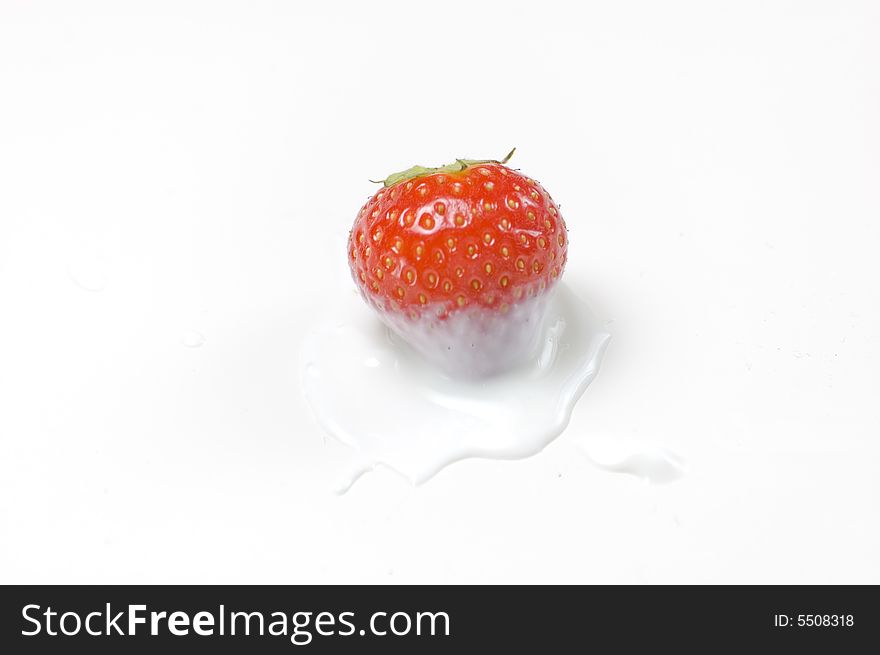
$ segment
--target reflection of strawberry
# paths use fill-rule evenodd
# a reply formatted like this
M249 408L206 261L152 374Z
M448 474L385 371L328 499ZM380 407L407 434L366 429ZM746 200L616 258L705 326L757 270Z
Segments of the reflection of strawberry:
M561 275L567 258L567 239L565 223L550 195L536 182L505 166L504 162L463 160L438 168L415 167L387 177L382 188L360 210L349 237L349 262L354 279L366 300L394 330L424 354L454 371L465 373L489 373L521 360L533 345L545 304L542 299Z

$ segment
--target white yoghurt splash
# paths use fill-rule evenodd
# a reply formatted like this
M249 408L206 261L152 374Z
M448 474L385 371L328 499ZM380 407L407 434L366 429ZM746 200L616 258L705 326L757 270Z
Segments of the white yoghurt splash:
M682 477L686 468L684 459L663 446L642 441L593 436L578 441L579 446L591 463L603 470L631 475L651 484L664 484L672 482Z
M353 449L357 462L339 488L342 493L362 474L381 464L399 473L414 484L422 483L451 463L469 457L512 459L535 455L566 428L573 407L597 372L610 335L592 314L588 306L562 283L550 300L535 355L519 367L500 375L476 380L452 378L427 361L381 323L354 293L341 319L312 331L303 348L303 385L306 396L320 424L333 437Z

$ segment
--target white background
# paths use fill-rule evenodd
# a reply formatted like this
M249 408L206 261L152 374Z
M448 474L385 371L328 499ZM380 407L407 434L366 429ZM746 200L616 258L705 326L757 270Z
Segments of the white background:
M506 2L240 2L48 3L1 0L0 28L0 582L880 582L880 301L880 9L871 2L602 3ZM519 462L466 460L415 489L387 469L366 476L344 497L329 492L347 453L321 436L299 389L298 352L305 331L338 301L326 292L346 253L339 245L376 178L416 163L436 165L458 157L498 157L516 145L515 166L540 180L560 203L571 234L567 282L616 322L605 366L576 409L569 430L539 455ZM688 460L685 477L663 486L592 467L578 444L594 438L667 447Z

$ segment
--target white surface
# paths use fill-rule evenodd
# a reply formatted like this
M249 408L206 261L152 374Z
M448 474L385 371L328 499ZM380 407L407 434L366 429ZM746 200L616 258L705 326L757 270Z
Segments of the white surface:
M4 1L0 11L0 582L60 582L442 582L880 582L880 411L880 305L877 294L880 217L880 9L871 2L621 3L366 3L297 9L293 3L35 3ZM337 299L323 294L343 237L375 178L415 163L436 164L457 156L498 156L517 145L516 165L540 180L560 203L572 237L566 282L616 321L603 370L576 408L569 430L539 455L519 462L466 460L416 489L386 470L366 477L345 497L331 494L333 475L348 454L321 435L298 388L297 354L306 331ZM661 486L594 467L579 443L591 439L644 443L687 460L685 476Z

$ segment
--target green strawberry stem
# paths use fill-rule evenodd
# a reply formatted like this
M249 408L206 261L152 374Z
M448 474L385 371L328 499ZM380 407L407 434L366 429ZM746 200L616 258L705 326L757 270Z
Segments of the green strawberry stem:
M455 173L463 171L471 166L490 163L501 164L506 164L511 158L517 148L513 148L502 160L481 160L457 159L452 163L438 167L427 167L416 165L404 170L390 175L382 181L369 180L375 183L382 183L385 187L389 187L403 181L436 173Z

